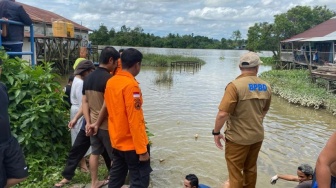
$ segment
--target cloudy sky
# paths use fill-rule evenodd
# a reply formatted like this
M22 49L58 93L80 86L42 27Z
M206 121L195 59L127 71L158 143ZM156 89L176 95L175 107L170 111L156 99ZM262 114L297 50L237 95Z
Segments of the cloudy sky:
M233 31L240 30L243 38L246 38L247 29L255 23L264 22L273 22L275 14L285 13L289 9L298 5L316 6L317 5L321 6L325 5L331 10L336 11L336 5L335 0L302 0L298 1L288 0L195 0L47 0L16 0L23 3L53 12L83 25L93 30L97 30L102 23L109 29L113 28L118 32L123 24L132 28L139 26L143 28L145 33L150 33L159 36L166 36L170 33L183 35L190 34L205 36L216 39L231 38Z

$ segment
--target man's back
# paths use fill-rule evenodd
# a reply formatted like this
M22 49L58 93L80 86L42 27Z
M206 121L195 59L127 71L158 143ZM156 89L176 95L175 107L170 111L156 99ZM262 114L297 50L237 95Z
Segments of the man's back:
M23 8L22 6L10 0L4 0L0 1L0 18L4 17L11 21L16 21L21 22L25 25L31 25L32 21L29 16ZM7 35L7 36L3 38L3 41L23 41L24 33L24 27L20 25L9 24Z
M91 123L94 123L98 119L99 113L101 109L104 102L104 95L106 84L109 78L113 77L112 76L107 69L99 67L97 69L85 78L83 88L83 95L85 95L88 101L90 112ZM107 128L107 120L102 123L102 124L100 128L106 130Z

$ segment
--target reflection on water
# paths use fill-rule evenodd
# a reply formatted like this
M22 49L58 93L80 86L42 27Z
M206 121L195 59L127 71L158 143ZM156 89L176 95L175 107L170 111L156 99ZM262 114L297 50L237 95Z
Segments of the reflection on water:
M186 174L195 173L199 178L201 183L207 184L212 187L219 187L228 177L224 153L215 146L211 133L217 112L217 107L223 95L225 86L240 74L238 66L239 56L246 51L224 50L193 50L149 48L138 48L144 53L155 53L171 55L179 55L196 56L206 61L200 70L195 72L191 70L181 71L172 71L165 69L143 67L137 78L142 89L144 100L144 108L145 119L150 130L155 136L151 138L153 144L151 150L152 166L154 170L151 175L152 187L162 187L175 188L182 187L182 180ZM296 183L278 180L277 185L271 186L268 180L277 173L290 174L296 174L297 166L301 163L308 163L314 166L317 157L321 149L335 128L335 118L326 112L303 108L292 105L274 95L270 110L264 121L265 133L265 139L258 160L258 188L271 187L295 187ZM169 84L155 84L156 77L164 72L171 74L173 81ZM260 72L269 70L272 68L265 66L260 66ZM271 53L263 53L265 57ZM195 134L199 135L195 141ZM160 158L165 160L160 162Z

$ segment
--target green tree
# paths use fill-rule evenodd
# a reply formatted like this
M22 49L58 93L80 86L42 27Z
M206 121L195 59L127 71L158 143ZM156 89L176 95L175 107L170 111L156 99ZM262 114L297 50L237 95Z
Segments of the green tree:
M242 37L241 36L241 32L238 30L234 31L233 32L231 38L233 42L233 48L241 47L240 46L240 42Z
M92 44L96 45L100 44L98 45L107 45L110 37L109 38L109 33L107 27L102 24L99 29L94 31L94 32L89 35L90 39L92 42Z
M332 11L325 6L317 6L313 7L305 6L297 6L284 13L274 16L274 24L264 23L257 23L253 26L249 28L248 33L247 48L254 51L267 50L271 50L276 57L279 52L279 45L280 41L291 37L307 30L335 16L335 12Z

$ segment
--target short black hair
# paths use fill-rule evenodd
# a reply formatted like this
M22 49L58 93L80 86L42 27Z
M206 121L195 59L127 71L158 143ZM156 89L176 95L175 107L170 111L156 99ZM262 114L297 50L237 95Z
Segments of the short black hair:
M68 82L70 82L74 80L74 74L71 74L68 79Z
M118 51L113 47L105 47L102 51L100 55L99 62L101 64L107 64L110 58L112 57L114 61L120 58L120 55Z
M125 50L121 48L120 50L119 48L119 53L121 53Z
M314 170L313 169L309 164L301 164L298 168L298 170L305 174L307 177L312 176L314 174Z
M198 188L199 184L197 176L194 174L189 174L184 178L189 181L191 186L196 186Z
M143 56L141 52L136 49L132 48L129 48L124 50L121 56L122 66L123 69L128 69L132 67L134 65L139 62L141 63Z

